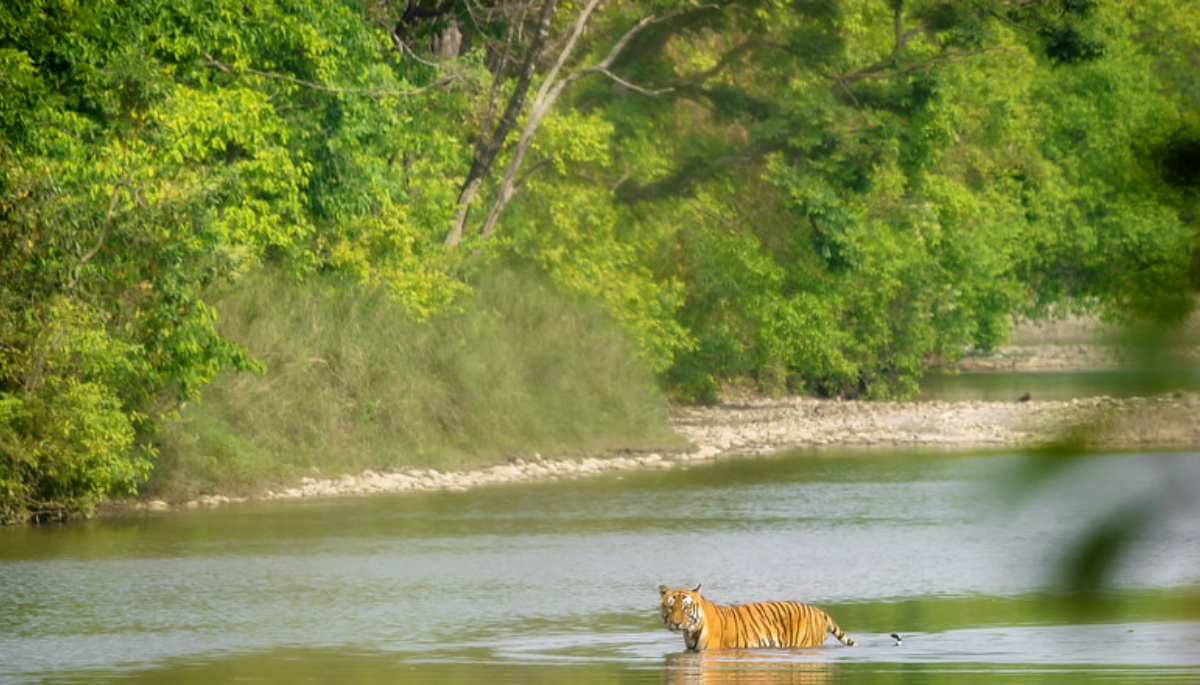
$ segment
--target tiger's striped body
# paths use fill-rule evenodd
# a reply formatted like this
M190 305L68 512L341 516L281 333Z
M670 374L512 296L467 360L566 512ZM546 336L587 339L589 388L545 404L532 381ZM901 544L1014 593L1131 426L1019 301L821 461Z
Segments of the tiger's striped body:
M787 648L817 647L823 645L827 633L831 633L846 646L857 646L822 609L794 601L761 602L742 605L716 605L700 595L698 585L695 590L660 588L662 620L668 629L683 633L687 649L694 651L717 649Z

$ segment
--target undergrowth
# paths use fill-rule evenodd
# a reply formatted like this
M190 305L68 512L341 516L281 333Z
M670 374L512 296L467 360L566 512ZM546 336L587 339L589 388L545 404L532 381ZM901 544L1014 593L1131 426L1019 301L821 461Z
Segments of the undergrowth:
M182 408L179 420L162 430L159 458L147 490L160 496L181 497L208 491L249 492L304 476L411 467L454 469L502 461L507 458L677 446L680 440L669 428L666 402L629 341L597 306L561 294L537 276L512 269L493 268L475 282L476 296L458 312L417 322L380 289L334 281L299 284L269 271L216 298L223 334L242 344L266 366L265 374L226 372L204 389L200 400Z

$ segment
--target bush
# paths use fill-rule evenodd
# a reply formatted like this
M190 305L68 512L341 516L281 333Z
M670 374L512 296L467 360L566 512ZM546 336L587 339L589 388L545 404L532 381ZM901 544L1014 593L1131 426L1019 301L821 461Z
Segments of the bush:
M8 354L0 358L0 486L0 523L61 519L90 514L96 502L108 495L134 492L149 471L151 452L136 440L142 415L130 409L118 389L131 387L121 380L132 370L129 347L106 335L99 315L68 299L52 301L36 315L0 317L0 333L9 343Z

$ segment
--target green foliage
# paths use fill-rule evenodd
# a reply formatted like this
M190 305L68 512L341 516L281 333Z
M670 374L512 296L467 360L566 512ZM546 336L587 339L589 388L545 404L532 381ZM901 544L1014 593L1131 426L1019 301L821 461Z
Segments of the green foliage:
M148 438L179 401L192 398L224 368L251 369L260 365L216 329L217 311L203 295L214 284L235 282L269 262L284 263L296 274L338 269L384 285L415 312L428 313L449 305L464 288L449 275L454 265L432 254L427 237L440 230L460 152L449 127L412 128L413 111L463 106L456 93L405 100L420 73L398 77L388 43L350 8L336 3L98 2L25 2L7 5L0 16L0 81L5 84L0 132L0 301L6 314L0 321L0 394L5 404L5 519L83 513L96 498L135 490L154 454ZM79 340L89 340L88 364L50 364L55 358L79 356Z
M632 345L597 306L558 293L541 278L525 271L490 267L471 282L478 293L459 313L441 314L419 323L381 289L328 278L300 285L278 274L265 273L216 299L226 317L223 332L242 343L267 366L263 374L222 374L164 430L163 459L149 486L157 492L178 496L209 490L253 490L268 483L320 472L326 475L411 466L450 468L495 463L508 457L667 446L678 440L668 427L665 403Z
M733 10L645 46L656 54L642 77L687 85L653 102L590 92L580 101L616 123L607 166L577 165L575 174L621 179L618 197L635 208L611 242L640 245L636 254L658 283L682 288L672 317L683 328L657 330L668 337L665 378L683 398L714 400L723 383L750 380L760 390L879 396L911 393L928 363L1003 343L1011 314L1043 315L1054 305L1086 306L1118 318L1170 299L1163 316L1187 312L1197 232L1186 220L1187 198L1163 183L1155 147L1180 130L1183 103L1196 86L1180 72L1169 85L1156 78L1156 67L1174 69L1200 48L1190 37L1186 47L1164 34L1165 6L1118 9L1097 3L888 3L863 0L812 8L757 5L746 15ZM560 170L553 197L580 197L579 184ZM1145 34L1131 38L1126 17L1134 11ZM589 258L570 251L574 263L559 268L585 269ZM524 211L543 206L544 191L526 200ZM553 248L562 233L556 229L538 239ZM523 234L525 215L513 219L512 232ZM545 220L531 220L531 229L544 234ZM1198 13L1189 11L1184 27L1193 27Z
M6 309L0 322L11 343L24 344L30 355L0 354L0 368L5 378L19 381L19 392L0 391L0 521L62 518L89 512L100 497L131 492L150 470L149 454L134 443L137 429L145 417L136 412L126 412L118 390L131 384L135 375L145 370L135 350L108 335L93 313L66 300L56 300L47 310L20 314Z
M602 306L669 390L684 400L715 401L729 383L763 391L880 397L910 394L927 365L1003 342L1011 315L1041 316L1063 308L1086 309L1119 319L1177 320L1191 308L1197 273L1197 189L1184 168L1196 136L1200 10L1164 0L947 3L942 0L706 4L625 2L596 13L560 76L574 79L536 135L494 239L443 248L476 145L516 80L496 42L513 33L515 51L527 48L528 27L508 27L510 13L482 18L453 2L421 12L392 3L201 0L17 0L0 7L0 490L5 520L83 511L97 498L134 489L154 458L154 430L225 370L263 368L218 322L239 325L209 297L267 273L305 283L332 274L369 287L432 328L471 306L472 270L492 259L531 265L557 290ZM473 41L457 59L428 54L454 15ZM643 27L607 69L593 69L638 20L652 15L664 20ZM501 179L485 177L476 207L485 207ZM563 4L554 21L561 30L580 7ZM514 151L504 147L492 167L501 170Z

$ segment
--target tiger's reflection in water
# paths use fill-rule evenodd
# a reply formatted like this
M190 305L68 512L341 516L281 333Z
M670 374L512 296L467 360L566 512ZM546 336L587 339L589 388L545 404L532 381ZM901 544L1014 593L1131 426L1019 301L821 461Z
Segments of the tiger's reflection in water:
M771 652L744 650L686 651L665 656L664 685L816 685L833 681L835 677L836 663L798 660L792 654L780 655L776 659Z

